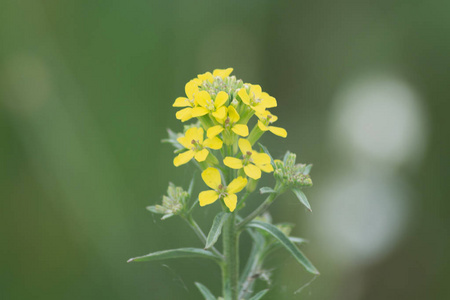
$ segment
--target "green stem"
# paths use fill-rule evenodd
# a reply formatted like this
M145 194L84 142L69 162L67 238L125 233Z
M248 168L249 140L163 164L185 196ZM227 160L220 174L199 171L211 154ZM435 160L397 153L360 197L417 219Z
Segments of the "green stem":
M238 243L239 239L239 234L236 229L235 220L236 216L233 212L228 218L223 226L223 230L222 234L223 238L224 262L222 265L222 278L223 296L225 300L238 300L239 288L239 247Z
M261 214L266 211L279 194L277 193L271 193L262 204L251 213L244 219L240 222L237 224L237 228L240 232L244 227L245 225Z

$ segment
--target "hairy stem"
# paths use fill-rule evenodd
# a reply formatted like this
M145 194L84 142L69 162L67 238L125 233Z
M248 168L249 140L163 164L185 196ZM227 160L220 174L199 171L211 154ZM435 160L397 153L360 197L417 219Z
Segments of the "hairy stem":
M239 234L236 229L235 220L236 216L233 212L228 218L223 226L223 230L222 234L223 238L224 262L222 265L222 276L223 296L225 300L238 300L239 286L238 287L239 279L239 247L238 243L239 239Z

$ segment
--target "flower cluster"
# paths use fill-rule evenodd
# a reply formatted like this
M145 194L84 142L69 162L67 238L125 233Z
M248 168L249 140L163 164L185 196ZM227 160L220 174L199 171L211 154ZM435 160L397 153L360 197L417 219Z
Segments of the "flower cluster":
M185 86L186 97L178 97L172 105L181 109L176 112L176 118L182 122L194 119L197 123L188 127L184 134L176 139L179 144L179 153L174 159L173 163L177 167L193 160L202 170L202 179L212 190L204 191L199 194L199 200L201 207L213 203L218 199L222 200L224 205L231 211L235 210L237 202L236 194L245 188L249 180L258 180L261 176L261 172L269 173L274 171L270 157L266 154L257 151L251 148L263 134L268 131L278 136L286 137L287 133L285 129L271 125L279 119L267 109L277 107L277 102L275 98L264 92L260 86L244 82L231 75L233 68L226 68L204 73L189 81ZM257 119L251 131L249 131L249 123L254 115Z

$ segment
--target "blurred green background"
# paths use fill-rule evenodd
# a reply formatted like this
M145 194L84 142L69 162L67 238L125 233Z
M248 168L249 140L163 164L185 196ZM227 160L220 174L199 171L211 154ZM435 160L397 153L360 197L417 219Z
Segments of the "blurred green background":
M218 296L220 292L220 272L213 263L197 260L126 264L128 258L163 249L201 245L181 220L174 218L161 222L144 208L160 201L169 181L187 187L193 166L174 168L172 147L159 141L166 137L166 127L180 132L182 125L174 118L173 100L184 93L184 84L199 73L218 68L234 67L236 77L260 85L278 100L278 125L288 129L287 140L265 134L263 141L278 158L287 150L298 153L298 161L313 163L314 188L306 191L314 211L307 213L291 195L284 196L270 209L275 222L289 221L297 225L293 233L311 241L302 249L323 274L298 292L312 278L282 250L268 262L267 268L273 270L271 299L449 299L450 258L449 245L449 164L450 24L449 1L109 1L2 0L0 4L0 230L0 299L201 299L193 283L202 282ZM217 208L210 207L197 211L199 222L206 231ZM248 236L242 236L243 255L248 252ZM262 199L250 198L247 212ZM270 185L271 175L263 180Z

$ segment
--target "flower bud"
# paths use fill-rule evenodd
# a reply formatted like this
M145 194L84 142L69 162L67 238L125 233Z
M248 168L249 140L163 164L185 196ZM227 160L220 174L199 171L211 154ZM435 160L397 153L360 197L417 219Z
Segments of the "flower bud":
M167 192L167 196L165 195L163 196L162 205L148 206L147 209L152 212L158 214L163 214L162 220L166 219L174 215L180 215L185 211L187 203L190 197L189 192L185 191L180 187L176 187L173 183L169 183L169 186Z

